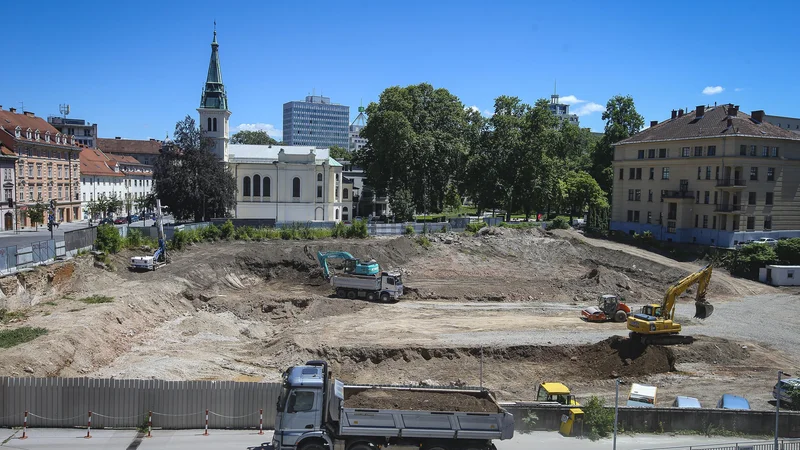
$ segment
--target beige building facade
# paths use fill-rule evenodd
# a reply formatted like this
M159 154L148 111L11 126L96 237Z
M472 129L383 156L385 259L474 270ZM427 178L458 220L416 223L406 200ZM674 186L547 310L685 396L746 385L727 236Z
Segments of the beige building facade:
M611 229L631 233L651 232L656 239L728 247L744 241L766 237L800 237L800 136L764 121L764 111L754 111L750 116L741 112L733 104L716 107L698 107L690 113L674 112L672 118L661 123L651 123L651 127L615 145Z

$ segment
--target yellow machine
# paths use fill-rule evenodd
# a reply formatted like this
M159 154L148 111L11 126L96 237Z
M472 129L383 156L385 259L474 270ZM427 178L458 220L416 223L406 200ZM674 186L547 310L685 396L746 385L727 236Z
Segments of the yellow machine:
M551 402L574 407L569 408L568 413L563 415L561 420L560 433L565 436L571 436L573 432L579 430L581 435L583 434L583 416L584 412L579 408L579 404L571 394L569 388L562 383L554 382L545 382L540 384L537 395L537 402Z
M700 270L684 278L669 288L661 304L651 304L643 306L640 313L628 317L627 325L632 339L639 339L645 344L670 344L691 343L693 338L679 335L682 326L674 320L676 299L691 286L697 284L697 291L695 304L696 308L695 318L705 319L713 313L713 306L706 301L705 297L712 274L712 266L709 264Z

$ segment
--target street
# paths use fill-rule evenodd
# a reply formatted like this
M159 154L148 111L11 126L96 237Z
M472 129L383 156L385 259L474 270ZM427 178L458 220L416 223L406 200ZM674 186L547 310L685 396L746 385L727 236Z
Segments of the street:
M0 247L16 246L23 247L29 246L32 242L48 240L51 239L51 234L48 230L46 224L38 226L38 230L27 226L24 230L12 231L0 231ZM78 222L63 223L53 230L53 238L57 241L63 240L65 232L88 227L89 225L88 220L76 221ZM133 222L130 227L148 227L153 225L153 220ZM170 216L164 216L164 223L173 223L174 219ZM93 226L97 226L98 221L93 221ZM129 225L115 225L117 228Z
M11 449L46 449L57 448L61 450L96 449L168 449L177 450L232 449L245 450L249 448L259 449L262 443L270 443L273 432L267 431L261 436L254 430L210 430L208 436L203 436L203 430L153 430L151 438L137 438L136 430L91 430L92 439L85 439L86 431L78 429L47 429L29 429L25 440L18 439L22 434L21 430L4 430L0 447ZM610 449L612 444L610 438L593 442L586 439L566 438L555 432L538 431L524 434L519 433L510 441L495 441L498 450L559 449L563 450ZM676 436L666 435L650 435L620 436L617 441L617 449L622 450L631 450L696 445L718 444L736 442L730 437L709 438L698 436Z

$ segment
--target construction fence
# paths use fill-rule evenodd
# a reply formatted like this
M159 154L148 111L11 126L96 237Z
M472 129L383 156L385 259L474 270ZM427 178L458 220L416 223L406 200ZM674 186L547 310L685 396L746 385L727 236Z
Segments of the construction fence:
M17 245L13 246L0 247L0 275L7 275L25 269L49 263L59 258L67 257L68 251L64 241L51 240L35 241L26 246Z
M266 428L273 428L276 415L275 407L281 390L280 383L265 383L222 381L177 381L73 378L22 378L0 377L0 427L21 427L27 415L27 427L85 427L91 410L91 428L118 427L139 427L146 423L152 411L152 426L156 428L175 429L196 429L204 427L207 413L209 428L224 428L251 429L258 428L262 420Z
M788 439L779 439L777 448L773 440L763 441L731 442L731 443L688 446L665 447L653 448L642 448L638 450L800 450L800 440Z

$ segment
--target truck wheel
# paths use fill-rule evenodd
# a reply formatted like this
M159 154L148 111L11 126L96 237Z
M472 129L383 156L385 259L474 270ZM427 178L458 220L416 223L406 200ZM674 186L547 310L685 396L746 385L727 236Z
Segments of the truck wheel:
M349 290L347 293L347 298L353 300L357 298L357 292L353 290Z
M374 448L367 444L362 443L360 444L356 444L348 448L350 449L347 450L374 450Z
M380 298L381 302L385 303L389 303L391 300L391 298L389 294L387 293L382 293L380 296Z
M343 288L338 288L336 291L336 296L340 298L345 298L347 293L345 289Z
M615 313L614 320L617 322L625 322L627 319L627 313L625 313L625 311L620 310Z
M315 442L311 442L311 443L306 444L301 447L301 450L325 450L325 446L319 443Z

